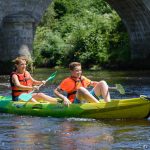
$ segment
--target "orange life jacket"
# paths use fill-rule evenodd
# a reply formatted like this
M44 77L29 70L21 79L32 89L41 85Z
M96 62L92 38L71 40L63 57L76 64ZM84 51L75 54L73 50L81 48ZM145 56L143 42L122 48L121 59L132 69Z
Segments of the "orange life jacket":
M32 81L30 80L30 76L29 72L26 71L25 73L21 74L14 72L11 73L10 77L10 81L12 92L12 97L14 98L18 96L23 93L27 93L30 91L28 90L21 90L16 87L12 81L12 78L13 74L16 74L21 85L28 86L32 86Z
M65 91L67 92L67 98L72 102L74 102L75 97L77 90L81 87L85 87L85 88L89 86L91 81L92 80L90 80L83 76L81 76L81 77L77 79L72 77L69 77L64 80L64 84L62 84L64 85L60 84L60 88ZM67 87L64 87L65 86Z

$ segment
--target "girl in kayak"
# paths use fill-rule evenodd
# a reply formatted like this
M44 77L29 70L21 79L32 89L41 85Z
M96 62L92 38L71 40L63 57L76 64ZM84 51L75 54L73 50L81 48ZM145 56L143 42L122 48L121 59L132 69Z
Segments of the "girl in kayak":
M80 101L85 100L88 102L93 103L99 103L99 96L101 96L104 98L105 102L110 102L110 95L108 89L109 88L106 82L105 81L95 82L97 81L92 81L84 76L82 74L82 68L80 63L78 62L73 62L69 64L69 68L70 70L71 76L63 80L60 84L54 91L55 94L64 101L65 104L68 105L72 103L80 103ZM95 87L89 92L86 88L90 86L91 86ZM63 95L65 94L61 93L63 92L67 93L67 97Z
M19 100L18 98L20 94L32 92L30 91L35 90L39 90L38 86L42 84L45 84L45 81L39 81L34 79L26 69L27 61L27 59L23 56L19 56L21 57L18 57L13 61L15 65L15 71L12 72L10 76L10 81L12 92L12 99L13 101L17 101ZM34 93L33 92L31 101L37 102L37 101L41 99L51 103L57 103L57 101L56 99L44 94L45 93Z

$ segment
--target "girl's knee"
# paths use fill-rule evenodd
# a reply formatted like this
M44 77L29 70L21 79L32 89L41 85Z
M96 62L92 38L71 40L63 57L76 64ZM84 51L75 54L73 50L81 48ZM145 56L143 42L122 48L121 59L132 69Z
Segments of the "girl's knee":
M39 103L38 102L38 101L33 98L32 97L31 102Z
M44 96L46 94L42 93L38 93L39 96Z
M37 93L33 96L36 100L36 98L41 98L45 95L42 93Z

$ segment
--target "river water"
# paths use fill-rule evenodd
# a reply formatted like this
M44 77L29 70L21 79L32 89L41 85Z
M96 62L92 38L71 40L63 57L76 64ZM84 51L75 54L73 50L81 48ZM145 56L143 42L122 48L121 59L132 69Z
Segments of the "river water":
M21 116L14 115L8 114L0 114L0 150L35 150L46 149L53 150L150 150L150 119L134 120L101 120L78 118L61 118L43 117ZM150 96L150 71L85 71L84 74L89 78L93 80L106 80L109 84L109 86L113 86L117 83L121 83L124 87L126 91L126 94L122 96L116 91L111 91L111 98L122 98L137 97L140 95L146 95ZM57 75L54 81L49 83L44 87L40 89L42 91L54 97L53 90L63 78L69 75L67 70L60 70ZM6 86L10 84L9 83L9 76L0 76L0 95L10 95L10 89ZM37 69L33 75L35 79L45 79L55 70L43 69Z

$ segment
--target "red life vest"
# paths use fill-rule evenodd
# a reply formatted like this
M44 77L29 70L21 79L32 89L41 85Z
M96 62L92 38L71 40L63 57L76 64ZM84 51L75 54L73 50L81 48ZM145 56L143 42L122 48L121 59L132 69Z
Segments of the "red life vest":
M32 86L32 81L30 80L30 76L29 72L26 71L25 73L21 74L14 72L11 73L10 77L10 81L12 92L12 96L13 98L18 96L23 93L27 93L30 91L28 90L21 90L15 86L13 82L12 83L12 78L13 74L16 74L21 85L28 86Z
M67 98L72 102L74 102L75 97L77 90L81 87L85 87L85 88L89 86L91 81L92 80L87 79L87 78L83 76L77 79L72 77L70 77L66 78L60 85L60 87L63 91L67 92Z

